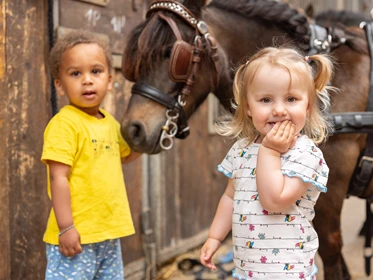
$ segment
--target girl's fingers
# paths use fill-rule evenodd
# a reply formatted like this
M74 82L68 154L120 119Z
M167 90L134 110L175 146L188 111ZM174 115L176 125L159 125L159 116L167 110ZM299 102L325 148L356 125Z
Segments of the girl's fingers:
M291 141L292 141L295 135L295 125L291 123L290 126L291 124L290 128L290 132L288 136L288 140Z
M274 134L275 135L276 135L278 131L281 124L281 123L278 122L276 123L275 124L270 131L270 133Z
M282 137L280 136L282 136L288 131L289 121L285 121L281 123L280 124L278 131L278 136Z

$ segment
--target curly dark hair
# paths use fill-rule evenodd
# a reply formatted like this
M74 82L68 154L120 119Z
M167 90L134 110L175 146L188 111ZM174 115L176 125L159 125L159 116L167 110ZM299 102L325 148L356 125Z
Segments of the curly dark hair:
M79 44L96 44L103 49L107 62L109 70L111 73L112 63L112 58L109 45L107 42L96 35L90 32L83 30L74 30L68 32L58 39L56 43L51 50L50 55L49 61L52 75L55 79L59 79L59 70L63 54L68 50Z

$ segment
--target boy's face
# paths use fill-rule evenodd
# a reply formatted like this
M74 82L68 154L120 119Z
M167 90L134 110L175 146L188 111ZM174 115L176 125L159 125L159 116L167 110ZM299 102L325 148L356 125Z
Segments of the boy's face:
M107 91L112 89L112 77L109 73L108 64L103 49L96 44L79 44L68 50L63 54L61 64L59 70L59 78L55 80L55 85L58 93L62 95L66 94L70 102L70 105L74 106L92 116L100 117L98 109Z

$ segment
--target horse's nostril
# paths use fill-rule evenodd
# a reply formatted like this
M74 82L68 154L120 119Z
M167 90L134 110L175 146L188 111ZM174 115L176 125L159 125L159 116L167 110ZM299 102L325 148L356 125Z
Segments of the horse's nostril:
M143 125L139 123L134 123L130 125L128 132L129 138L132 140L133 144L137 145L141 143L144 139L145 134L144 133Z

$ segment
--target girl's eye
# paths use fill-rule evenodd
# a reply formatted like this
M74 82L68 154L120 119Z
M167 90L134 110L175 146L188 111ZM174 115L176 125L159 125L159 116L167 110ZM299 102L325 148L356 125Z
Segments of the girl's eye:
M290 97L286 99L288 100L287 101L291 103L296 101L296 98L294 97Z
M77 77L75 76L79 76L80 72L76 71L75 71L71 73L71 75Z
M269 103L271 100L268 98L262 98L260 101L263 103Z

